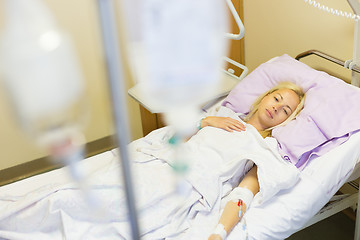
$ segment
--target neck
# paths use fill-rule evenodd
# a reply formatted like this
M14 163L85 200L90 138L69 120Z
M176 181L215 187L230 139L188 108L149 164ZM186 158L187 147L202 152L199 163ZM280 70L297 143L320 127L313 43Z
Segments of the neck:
M265 130L263 126L257 121L256 122L256 118L252 118L254 117L250 118L247 122L247 123L252 125L254 127L260 132L263 132Z
M268 137L272 137L271 136L272 131L270 130L265 130L260 132L259 130L260 135L264 138Z
M257 121L256 120L257 118L252 117L247 121L246 122L256 128L257 130L263 138L271 136L271 130L265 130L263 126Z

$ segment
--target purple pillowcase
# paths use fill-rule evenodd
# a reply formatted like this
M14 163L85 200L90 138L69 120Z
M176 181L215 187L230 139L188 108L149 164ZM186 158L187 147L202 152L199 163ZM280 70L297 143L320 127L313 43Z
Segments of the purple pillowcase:
M349 84L324 72L315 70L304 64L285 54L270 61L262 64L253 71L239 83L235 87L229 94L222 104L236 112L244 113L248 113L251 106L258 96L279 83L283 81L290 81L302 87L306 93L305 106L296 119L284 126L273 129L272 135L278 140L280 152L285 160L290 161L299 168L303 168L308 160L321 155L347 140L351 134L360 129L360 89Z

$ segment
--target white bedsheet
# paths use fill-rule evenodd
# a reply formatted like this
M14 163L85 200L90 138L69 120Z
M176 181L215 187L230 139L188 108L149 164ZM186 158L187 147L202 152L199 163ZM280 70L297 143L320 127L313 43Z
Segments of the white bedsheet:
M185 198L175 194L175 179L170 166L173 162L173 149L166 143L172 135L171 129L167 127L153 132L149 135L130 144L131 156L134 161L133 166L136 197L139 214L141 232L143 239L206 239L216 224L222 208L227 201L226 196L232 188L238 184L241 177L251 166L249 159L257 164L260 187L260 191L255 197L253 204L263 204L280 190L292 187L298 180L299 172L294 166L283 160L277 152L276 141L270 138L264 140L253 127L247 125L247 131L230 133L220 129L209 127L202 129L185 144L182 153L192 160L192 168L186 179L188 190ZM126 209L118 161L116 151L112 151L84 160L81 165L86 168L101 210L91 209L83 198L80 191L67 175L66 168L57 170L0 188L0 238L13 239L130 239L126 216ZM240 224L242 231L237 234L230 234L229 238L245 239L247 235L246 218ZM225 109L218 114L224 116L236 117L232 111Z

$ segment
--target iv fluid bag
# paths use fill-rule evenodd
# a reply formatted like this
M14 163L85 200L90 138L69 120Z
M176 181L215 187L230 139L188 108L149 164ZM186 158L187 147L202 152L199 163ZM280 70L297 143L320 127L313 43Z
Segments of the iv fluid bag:
M226 55L227 41L224 36L228 26L225 1L221 0L137 0L133 1L126 1L130 41L129 50L136 78L148 103L152 104L165 113L182 110L182 114L191 114L187 110L194 107L198 108L203 103L208 100L218 84L222 56ZM177 115L170 118L176 119Z
M5 0L5 23L4 30L1 34L0 43L1 74L18 118L24 130L33 137L39 137L54 129L67 127L75 123L79 113L76 108L80 106L79 100L83 95L84 83L79 68L69 37L58 29L48 9L38 0Z

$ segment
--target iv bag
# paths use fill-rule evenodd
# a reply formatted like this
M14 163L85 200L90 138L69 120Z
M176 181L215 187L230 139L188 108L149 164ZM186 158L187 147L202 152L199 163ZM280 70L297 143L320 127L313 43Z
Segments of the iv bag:
M4 5L5 24L0 40L0 59L1 77L8 93L16 115L23 130L31 136L42 142L52 141L63 137L78 127L84 111L82 110L84 93L84 84L71 41L67 34L59 30L52 16L46 7L38 0L5 0Z
M154 105L162 112L171 115L167 118L170 124L177 124L177 119L186 117L185 121L180 121L179 124L185 124L194 120L196 110L200 105L209 100L219 81L222 56L226 55L227 40L223 37L228 28L225 0L136 0L134 1L125 1L129 33L129 46L128 50L136 79L147 103Z

